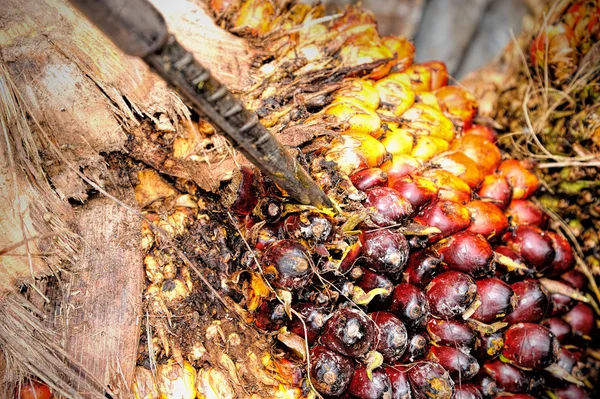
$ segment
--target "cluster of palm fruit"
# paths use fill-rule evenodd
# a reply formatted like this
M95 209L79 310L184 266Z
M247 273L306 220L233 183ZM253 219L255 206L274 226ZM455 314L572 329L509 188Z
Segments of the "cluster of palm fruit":
M540 184L526 163L503 158L491 129L474 123L478 104L471 94L458 86L447 86L448 74L442 62L412 64L413 46L403 38L379 38L371 20L354 8L332 22L310 24L312 13L299 13L296 5L278 17L270 1L241 1L230 22L238 33L245 26L261 36L287 22L297 36L280 54L258 70L274 76L298 57L295 71L327 61L336 65L332 72L341 88L319 93L321 101L303 108L278 95L268 76L255 107L264 120L303 126L321 126L332 134L314 140L301 150L299 157L336 205L335 211L295 205L272 183L251 169L243 169L237 200L232 206L252 251L247 253L246 265L272 287L274 295L255 306L254 318L257 328L278 332L279 340L308 365L304 388L328 397L369 398L489 398L501 393L516 397L589 398L597 366L587 350L597 331L596 315L585 294L586 278L576 270L571 245L561 236L546 229L548 220L542 209L529 200ZM332 40L343 49L330 60L325 45ZM376 54L350 64L345 55ZM256 17L268 6L273 8L271 21ZM313 35L303 43L303 29L320 32L322 41ZM352 76L335 75L343 64ZM296 76L288 69L286 79L293 83ZM251 8L255 17L242 19Z

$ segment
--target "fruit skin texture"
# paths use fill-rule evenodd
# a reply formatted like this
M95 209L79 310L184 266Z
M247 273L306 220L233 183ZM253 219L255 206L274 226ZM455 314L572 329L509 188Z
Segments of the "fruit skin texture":
M422 361L414 364L408 371L408 375L411 386L413 390L414 399L451 399L454 392L454 383L445 369L440 365L436 363L428 361Z
M417 223L438 228L442 232L430 236L429 241L431 243L438 241L443 238L468 228L471 223L470 213L466 207L456 202L443 201L435 201L424 208L414 219Z
M359 399L384 399L392 397L392 386L388 375L381 369L374 370L372 373L372 380L367 375L365 366L361 366L354 372L348 388L348 392L353 397Z
M504 363L498 359L488 361L483 365L483 369L488 375L494 379L498 388L507 392L516 393L522 393L527 392L529 385L529 380L524 372L515 366L508 363Z
M496 278L487 278L476 281L477 289L481 304L475 311L471 317L473 319L488 324L490 324L503 318L512 311L512 305L511 300L513 296L513 289L507 284Z
M320 308L315 304L308 302L304 302L293 305L294 310L304 316L304 325L296 315L294 315L288 325L288 329L303 338L305 337L305 331L304 326L306 326L306 335L308 339L308 343L312 345L317 339L322 330L327 317L324 313L324 309Z
M429 311L425 294L422 290L413 285L405 283L400 283L395 287L390 299L389 304L387 309L398 317L410 329L422 328L425 324Z
M455 234L440 241L433 246L434 251L440 255L444 269L458 271L468 274L477 278L486 276L493 275L493 265L494 255L490 244L480 235L467 231L463 231Z
M568 241L560 235L556 233L548 231L546 235L551 239L555 254L553 261L547 269L543 270L544 274L551 277L559 276L572 270L575 266L575 260L572 249Z
M434 276L440 269L441 258L431 250L422 250L410 254L408 262L403 272L403 281L414 285L420 288L427 286Z
M388 376L390 380L392 387L392 391L393 393L391 399L411 399L411 389L407 373L407 366L405 366L400 364L387 367L384 370Z
M450 147L451 150L461 151L475 162L479 167L484 176L493 173L500 163L502 157L499 149L493 142L482 136L476 135L463 135L463 136L453 141Z
M378 327L377 345L376 350L382 354L385 362L392 363L400 358L406 350L408 337L407 335L407 331L403 323L395 316L392 313L380 311L368 314Z
M360 236L360 241L362 245L361 256L360 260L366 266L376 272L384 274L394 279L399 278L408 260L409 252L409 247L408 242L402 234L388 229L369 231L362 232Z
M50 389L47 385L34 380L32 380L26 383L23 383L20 389L16 394L16 398L25 399L50 399L53 397L52 393Z
M372 208L375 210L371 214L371 218L375 224L382 227L392 225L400 222L407 217L412 214L412 206L410 202L404 198L396 191L388 187L374 187L366 191L367 197L364 205L368 208Z
M522 257L529 267L539 270L543 270L551 264L554 259L555 253L551 240L545 232L539 228L534 226L519 226L512 232L506 233L503 239L504 243L510 248L514 250Z
M440 345L441 346L431 346L426 358L438 363L450 372L451 377L456 380L460 377L462 380L468 380L475 376L479 371L480 367L478 361L472 356L462 351L456 347Z
M507 160L502 162L498 168L498 171L506 178L513 190L513 199L525 199L531 196L539 188L539 181L537 177L527 169L517 160Z
M505 177L499 174L488 174L485 178L478 192L479 198L493 200L495 205L504 211L508 206L512 197L512 190Z
M265 276L275 287L287 289L298 289L304 287L310 280L313 273L310 262L310 256L304 246L295 240L289 240L285 239L274 243L264 252L261 262Z
M595 313L589 305L579 302L568 312L562 318L571 325L572 331L575 336L584 338L585 340L593 339L596 331Z
M432 317L427 321L427 331L433 342L440 345L457 346L471 349L470 348L474 347L477 339L476 335L467 323L461 321L437 319Z
M402 363L411 363L417 360L422 358L427 352L429 348L429 341L426 336L428 334L417 332L409 332L408 339L408 343L407 348L404 354L400 359Z
M547 328L555 335L557 339L561 344L565 344L570 338L572 333L572 328L570 324L562 319L557 317L551 317L542 321L542 325Z
M438 190L435 184L429 180L419 176L414 176L409 175L392 180L393 182L388 185L395 190L403 197L409 201L414 209L416 210L420 209L436 197Z
M429 285L426 290L426 296L432 314L437 317L444 318L454 318L462 315L475 299L477 292L477 286L472 278L463 273L453 271L449 271L436 276Z
M545 228L548 219L541 208L534 203L528 200L518 199L513 199L509 205L505 212L507 217L511 218L511 223L515 225L533 225L541 228Z
M549 366L557 360L560 348L559 342L553 334L546 328L537 324L529 323L519 323L509 327L505 334L505 342L502 355L515 365L519 367L536 370L545 368Z
M505 233L509 226L508 220L507 218L499 207L487 201L475 200L466 204L466 206L469 211L473 221L467 230L474 233L480 234L488 240L493 241L501 237Z
M455 390L454 399L484 399L480 391L475 385L463 383L457 386L455 386Z
M527 279L523 281L514 283L510 286L514 292L516 299L513 311L504 320L510 324L525 322L534 323L540 322L549 310L548 292L537 280L531 279Z
M351 379L354 366L351 360L341 355L327 349L322 346L316 346L312 348L310 353L311 361L310 373L313 384L320 393L334 396L342 394L347 388Z
M387 173L379 168L370 168L354 173L350 178L354 186L359 190L364 191L370 188L377 186L384 186L387 182Z
M357 310L346 308L338 308L326 323L323 333L321 337L321 341L327 348L349 357L358 357L363 355L373 348L375 337L375 332L373 322L361 312Z

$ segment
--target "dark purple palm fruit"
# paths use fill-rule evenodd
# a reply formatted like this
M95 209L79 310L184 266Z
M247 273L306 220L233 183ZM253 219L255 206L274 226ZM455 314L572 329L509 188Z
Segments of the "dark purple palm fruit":
M452 270L462 272L478 278L494 275L494 253L488 241L480 235L469 231L463 231L452 235L440 241L433 246L433 250L442 257L442 264L445 270Z
M454 392L454 383L449 374L441 365L430 361L422 361L409 366L407 372L413 395L413 399L452 399Z
M415 286L407 283L401 283L396 285L389 301L389 305L387 310L396 315L405 324L408 329L415 329L424 327L427 318L429 313L426 297L424 292Z
M363 365L355 370L349 385L348 388L348 392L353 398L360 399L388 399L392 398L392 386L389 378L383 369L377 369L372 372L372 376L370 379L367 373L367 368Z
M483 364L482 369L486 373L495 381L498 388L503 391L513 393L524 393L528 391L530 381L526 373L515 366L508 363L505 363L498 359L492 359L494 360L489 360Z
M572 335L572 330L571 325L564 320L558 317L551 317L543 320L540 324L547 328L556 336L559 343L564 344L568 342Z
M454 318L463 315L476 298L477 292L477 286L472 278L463 273L454 271L449 271L436 276L426 288L426 296L430 311L435 316L441 318Z
M585 274L577 270L572 270L563 274L561 277L562 280L573 287L579 290L584 290L587 286L589 281Z
M293 214L287 217L283 222L283 229L289 238L312 240L319 243L326 241L332 232L333 226L331 218L321 213L312 211L310 212L304 212L297 214Z
M554 292L549 294L550 310L550 316L561 316L565 314L575 306L577 301L566 295Z
M467 348L473 348L477 341L477 334L471 329L467 323L463 321L438 319L434 318L429 318L426 327L428 333L432 341L439 345L457 346Z
M426 354L426 359L439 363L445 369L449 372L451 377L455 380L460 379L461 381L468 380L475 376L479 371L480 367L477 359L466 352L466 349L461 349L454 346L431 346L427 355Z
M303 317L304 325L302 322L296 315L293 315L291 320L288 325L288 330L298 335L303 338L305 338L305 327L306 329L306 336L308 344L311 345L315 343L322 330L327 318L323 308L309 302L302 302L292 305L293 309Z
M572 309L563 316L563 319L571 326L572 330L573 336L579 339L582 343L591 341L595 337L596 325L595 315L593 309L588 305L579 301Z
M503 335L501 331L496 331L496 332L485 334L481 332L479 334L479 341L480 345L478 349L478 359L489 359L498 355L501 351L503 347L504 343Z
M506 216L509 217L513 225L531 225L539 227L543 229L547 224L548 218L541 207L529 200L517 199L511 201L508 207L505 211Z
M481 370L470 382L477 387L482 394L483 398L488 399L494 397L498 392L498 388L495 382L491 377Z
M254 314L255 325L261 329L265 330L274 331L280 329L285 323L288 317L285 311L285 306L278 300L271 300L269 301L263 301Z
M231 206L232 211L236 214L241 215L248 215L253 211L258 201L257 192L255 185L255 173L253 169L245 166L240 167L240 173L239 177L234 177L234 181L239 178L239 183L235 199Z
M355 284L359 287L366 293L367 293L374 289L380 288L386 290L387 294L377 294L369 304L375 306L383 304L391 294L393 292L394 286L390 279L384 275L370 271L369 269L363 268L361 271L361 275L358 279Z
M426 333L418 331L409 331L408 334L407 347L405 352L399 360L403 363L410 363L423 358L428 351L429 347L429 341Z
M404 353L407 347L408 339L406 328L399 318L388 312L381 311L368 314L375 323L377 332L377 343L376 350L383 355L384 361L388 363L392 363L398 360Z
M360 311L346 307L339 307L331 316L325 324L324 330L319 341L328 348L346 356L354 358L359 357L365 354L374 347L375 341L375 331L373 321Z
M424 249L411 253L406 266L402 274L403 276L403 282L412 284L422 289L426 287L437 273L439 272L440 268L441 257L434 252L428 249Z
M573 254L573 251L568 241L560 235L556 233L548 231L546 233L551 240L555 255L550 265L542 271L547 276L556 277L569 272L575 267L575 258Z
M505 331L504 347L501 354L512 363L519 367L536 370L545 368L551 365L557 360L560 348L560 344L554 335L546 328L537 324L529 323L519 323L511 326Z
M408 378L407 370L409 366L398 364L399 365L387 366L384 370L390 380L392 388L392 394L391 399L411 399L412 397L411 389L410 384Z
M261 258L261 263L264 273L265 278L273 285L278 288L297 290L305 286L310 280L313 274L312 262L309 254L305 247L297 241L288 239L275 242L268 247Z
M470 317L473 319L488 324L502 319L512 311L512 307L513 289L507 284L497 278L486 278L476 281L478 295L480 299L481 304Z
M552 244L552 241L546 232L535 226L519 226L513 231L505 234L503 238L505 245L516 251L523 259L528 266L537 270L543 270L551 264L555 256L555 251Z
M503 320L509 324L524 323L537 323L541 321L549 310L548 292L537 280L531 279L527 279L521 282L516 282L511 285L516 299L514 305L513 311Z
M502 393L502 394L495 397L493 399L538 399L528 394L516 394L507 396Z
M407 240L401 233L387 229L372 231L365 231L360 234L360 241L362 246L360 262L369 268L376 272L385 274L393 279L398 279L408 260L409 252L409 246Z
M501 263L496 263L496 277L497 277L506 282L510 283L523 280L525 278L529 278L533 277L533 268L528 271L520 269L510 270L504 265ZM512 249L506 246L498 246L493 249L496 253L507 257L518 264L524 267L528 267L518 253Z
M275 223L281 219L283 212L283 203L275 198L267 197L260 198L256 207L255 206L254 214L264 221L268 223Z
M578 360L581 356L565 348L561 348L559 354L556 364L562 369L564 370L569 374L581 380L584 378L584 373L583 368L586 366Z
M398 192L391 188L387 187L373 187L365 191L367 197L364 203L365 208L372 210L370 216L372 221L379 226L383 227L398 224L411 215L413 212L412 206L409 201L402 197Z
M323 395L338 396L345 392L353 375L354 365L351 360L322 346L314 346L310 352L310 374L313 386Z
M432 243L458 232L467 229L471 223L471 217L469 211L465 206L453 201L437 200L426 206L414 219L417 223L438 228L440 232L429 237L429 242Z
M361 191L365 191L373 187L379 186L383 186L387 184L387 173L379 168L368 168L357 172L351 175L350 178L351 181L356 188Z
M574 384L567 384L567 385L554 388L549 391L552 393L552 398L557 399L591 399L592 397L585 389Z
M483 399L483 396L479 389L474 384L468 383L460 384L455 386L454 399Z

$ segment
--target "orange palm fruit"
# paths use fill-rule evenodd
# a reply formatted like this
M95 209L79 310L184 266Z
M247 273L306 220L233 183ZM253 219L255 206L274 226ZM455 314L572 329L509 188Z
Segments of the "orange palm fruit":
M414 64L405 71L410 77L414 90L418 93L424 91L432 91L447 85L448 81L448 72L445 63L438 61L429 61L424 63Z
M476 99L470 91L458 86L445 86L436 90L434 93L441 108L443 113L452 121L457 128L467 129L471 127L473 119L478 111L478 104Z
M392 188L411 203L413 209L418 210L435 198L439 189L430 179L415 175L407 175L405 176L388 181L388 186Z
M465 135L453 141L450 149L453 150L462 152L474 161L480 167L482 174L487 175L493 173L501 161L501 155L500 151L496 145L485 137L474 135Z
M513 225L533 225L541 228L545 228L548 220L548 218L541 207L534 203L528 200L516 199L511 201L508 207L505 211L506 216L509 217Z
M328 121L343 128L370 134L378 131L381 126L381 121L377 113L365 106L361 101L351 97L339 97L320 112L330 117Z
M562 20L573 30L575 38L575 43L577 43L581 54L586 54L594 43L600 38L600 3L591 1L579 1L569 7L569 8L563 16Z
M382 38L383 44L395 55L395 62L392 71L395 72L401 72L407 69L413 62L415 51L414 45L406 38L402 36L387 36Z
M483 181L484 177L483 174L477 164L470 158L460 151L456 151L434 158L431 162L434 164L458 177L466 183L470 188L475 189L479 187Z
M510 202L512 197L512 190L505 177L497 173L494 173L486 176L478 192L479 197L491 202L503 210L506 209Z
M234 22L234 27L248 29L253 35L258 36L263 35L269 32L271 27L271 23L275 15L275 9L270 0L246 0L239 9L237 17Z
M46 384L33 380L22 384L19 390L15 396L16 398L25 399L52 399L53 395L50 389Z
M471 223L471 217L467 208L463 205L452 201L442 200L438 200L434 201L422 209L414 219L418 223L427 226L435 227L439 229L440 233L430 236L428 241L431 243L436 242L443 238L468 228Z
M423 161L427 161L431 159L438 154L448 150L449 144L447 141L437 137L431 136L416 136L414 146L410 154L413 157Z
M374 86L379 94L380 102L380 107L392 111L397 116L401 115L412 106L415 100L415 94L413 89L412 89L408 75L399 73L395 74L392 74L376 82Z
M228 10L229 8L234 2L233 0L210 0L209 5L210 9L217 15L221 14Z
M388 180L388 184L391 188L396 180L414 172L422 167L422 162L416 158L406 155L393 155L391 160L385 162L379 167L387 173Z
M525 199L531 196L539 187L539 180L536 175L531 172L520 162L516 160L507 160L502 162L498 168L499 173L505 177L512 188L512 199Z
M461 179L448 171L440 169L428 169L422 173L422 177L426 178L433 182L438 187L438 199L452 201L463 204L471 200L471 188Z
M380 98L379 93L371 81L363 79L353 78L349 78L344 81L347 85L334 93L334 100L342 101L346 98L353 98L357 100L366 107L372 110L379 108Z
M473 125L464 131L464 135L477 135L482 136L489 140L489 141L494 142L497 140L497 134L495 130L491 128L485 126L479 125Z
M577 68L579 59L575 43L575 36L572 28L563 23L546 26L531 43L530 52L530 60L533 65L542 69L548 66L548 72L553 80L560 82L565 81L574 73Z
M413 148L415 137L410 129L393 127L389 125L383 137L380 141L385 147L388 152L393 155L410 154Z
M424 104L415 104L401 115L402 118L411 129L415 130L417 135L426 135L440 138L449 142L453 140L455 136L454 126L451 121L447 117L443 115L441 111L431 106Z
M475 233L480 234L488 240L494 240L499 238L505 233L509 226L508 219L499 207L487 201L476 200L467 203L466 206L471 215L472 223L467 230Z

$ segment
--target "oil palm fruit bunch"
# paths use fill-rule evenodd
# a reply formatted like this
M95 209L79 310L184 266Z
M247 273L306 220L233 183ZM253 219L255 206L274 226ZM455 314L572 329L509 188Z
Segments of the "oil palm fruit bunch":
M600 1L561 1L552 2L544 18L540 18L534 32L524 34L520 41L520 48L528 57L516 57L509 62L511 76L500 96L496 119L511 133L500 140L517 159L531 158L537 161L543 174L545 193L538 197L544 206L564 220L581 248L579 253L595 274L600 273L599 264L598 241L600 226L598 221L600 185L598 177L598 162L600 151L600 63L598 43L600 39Z
M492 398L501 394L521 398L592 398L597 368L594 341L598 329L593 300L586 296L587 280L577 268L570 242L549 228L547 214L532 198L541 183L529 164L503 155L496 143L496 131L476 122L478 102L465 88L448 85L448 74L442 61L412 64L414 48L405 38L379 36L372 15L354 6L334 17L325 17L321 7L292 2L214 0L208 3L222 25L262 49L255 61L256 84L241 96L267 126L285 140L296 143L294 153L335 205L329 210L298 204L258 170L241 166L226 198L231 221L226 229L220 214L181 181L176 190L157 183L153 174L139 171L138 202L147 204L144 245L149 254L145 261L148 280L147 303L153 314L165 314L151 339L159 357L170 359L158 365L158 384L147 367L138 367L136 396L189 397L235 397L225 377L212 376L219 370L200 368L206 351L202 344L184 345L173 343L169 316L190 301L198 289L187 270L149 226L160 226L176 240L201 242L193 251L206 253L208 259L233 259L231 272L219 282L263 337L276 337L277 360L269 368L288 373L272 377L285 385L279 398ZM223 334L218 325L206 332L207 339ZM140 187L153 186L155 193ZM238 234L229 238L228 229Z

